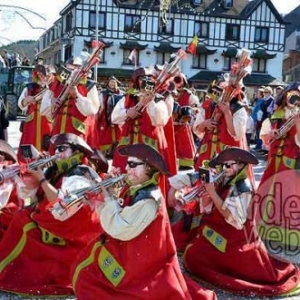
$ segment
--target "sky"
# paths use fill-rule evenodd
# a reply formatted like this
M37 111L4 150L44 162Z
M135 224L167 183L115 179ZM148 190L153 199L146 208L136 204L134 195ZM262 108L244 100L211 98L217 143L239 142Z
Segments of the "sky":
M0 0L0 46L8 44L13 41L33 39L36 40L43 34L45 28L47 29L52 26L55 21L59 18L59 13L71 0ZM282 14L286 14L292 10L300 4L300 0L271 0L278 11ZM24 9L17 9L12 6L18 6Z

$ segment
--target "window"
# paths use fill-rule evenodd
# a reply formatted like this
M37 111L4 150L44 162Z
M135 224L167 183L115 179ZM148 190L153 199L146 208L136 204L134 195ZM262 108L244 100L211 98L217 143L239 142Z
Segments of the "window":
M174 20L172 19L167 19L167 23L164 23L161 18L160 21L160 23L158 32L159 34L168 35L173 35L174 33Z
M131 15L125 15L125 23L124 32L134 32L138 33L141 32L141 25L140 18L139 16Z
M72 22L73 16L71 11L70 13L66 15L66 31L64 32L69 32L72 28Z
M254 58L252 61L252 70L253 72L264 73L266 72L266 64L267 60L265 59L260 59Z
M207 65L207 55L203 54L201 54L193 56L192 68L202 69L206 69Z
M123 52L123 64L126 65L135 65L135 61L134 60L132 61L128 58L130 55L132 51L131 49L124 49ZM140 51L136 50L136 65L140 64L139 63L139 52Z
M69 45L65 47L65 56L64 54L65 63L72 55L72 45Z
M195 22L194 28L194 32L198 34L196 35L200 38L208 38L209 36L209 23L207 22Z
M193 4L196 5L200 5L204 2L201 0L192 0Z
M157 52L157 64L163 65L164 63L169 61L170 59L170 55L171 55L170 53L162 52Z
M256 27L255 30L255 42L266 43L268 43L269 37L269 28L263 27Z
M233 6L233 0L224 0L224 6L227 8L232 8Z
M101 12L99 12L98 17L98 29L105 29L106 27L106 17L105 13ZM96 13L95 11L91 11L89 14L89 27L92 28L96 28Z
M236 58L230 57L224 57L224 65L223 69L226 70L231 70L231 67L234 62L236 62Z
M233 40L237 41L240 40L240 27L239 25L231 24L227 24L226 27L226 39L229 40Z

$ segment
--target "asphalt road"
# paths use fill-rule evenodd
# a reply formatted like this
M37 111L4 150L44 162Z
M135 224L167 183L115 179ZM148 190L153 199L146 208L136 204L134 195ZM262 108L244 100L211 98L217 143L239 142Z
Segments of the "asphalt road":
M15 121L11 121L8 132L9 137L8 141L12 147L16 150L19 144L20 136L19 128L20 124L20 120ZM218 296L218 300L252 300L261 299L263 298L251 297L243 297L239 295L234 295L230 293L224 292L223 290L215 289L214 289ZM254 167L254 171L256 183L258 185L265 168L266 162L265 157L254 152L259 160L259 164ZM4 293L0 294L0 300L5 300L28 299L40 299L35 297L27 298L21 298L17 296ZM300 266L300 254L296 256L287 256L283 253L281 253L282 258L291 260L299 266ZM270 300L268 299L276 300L283 299L296 300L300 300L300 295L292 297L269 298L265 297L264 300ZM60 299L64 299L68 300L75 299L73 296L68 298L59 298ZM50 298L52 299L58 299L58 298ZM210 286L205 286L208 287Z

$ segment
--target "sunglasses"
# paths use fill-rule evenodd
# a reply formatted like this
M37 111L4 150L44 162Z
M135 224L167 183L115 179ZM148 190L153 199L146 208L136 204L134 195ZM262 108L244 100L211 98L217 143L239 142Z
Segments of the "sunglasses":
M131 161L127 161L127 164L129 168L135 168L139 165L143 165L146 163L142 162L137 162Z
M67 149L72 148L70 146L64 145L60 145L56 147L55 148L55 152L57 150L59 152L63 152Z
M232 165L239 164L237 163L224 163L223 166L227 168L231 168Z

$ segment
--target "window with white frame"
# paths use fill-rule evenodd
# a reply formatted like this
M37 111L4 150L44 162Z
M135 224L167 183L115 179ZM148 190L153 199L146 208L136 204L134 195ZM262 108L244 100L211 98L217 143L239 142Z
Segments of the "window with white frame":
M106 27L106 14L103 12L99 12L98 15L98 29L105 29ZM92 28L96 28L96 12L94 11L90 11L89 14L89 27Z
M232 40L236 41L240 40L240 26L236 24L226 24L226 39L228 40Z
M167 19L167 22L164 22L160 17L160 22L158 32L159 34L168 35L173 35L174 33L174 20L170 18L171 19Z
M196 54L194 57L193 55L192 68L201 69L206 69L207 67L207 55L205 54Z
M131 49L123 49L123 65L135 65L135 60L130 60L129 57L132 51ZM139 63L139 50L136 50L136 65L140 64Z
M265 27L256 27L255 30L255 42L266 43L268 43L269 39L269 28Z
M140 16L132 15L127 14L126 16L125 14L125 19L124 32L134 32L138 33L141 32L141 27Z
M252 72L264 73L266 72L266 68L267 60L262 58L253 58L252 61Z
M201 38L208 38L209 36L209 23L207 22L195 22L194 25L194 31L200 39Z
M157 64L163 65L164 63L169 61L170 59L170 55L172 54L165 52L157 52Z

